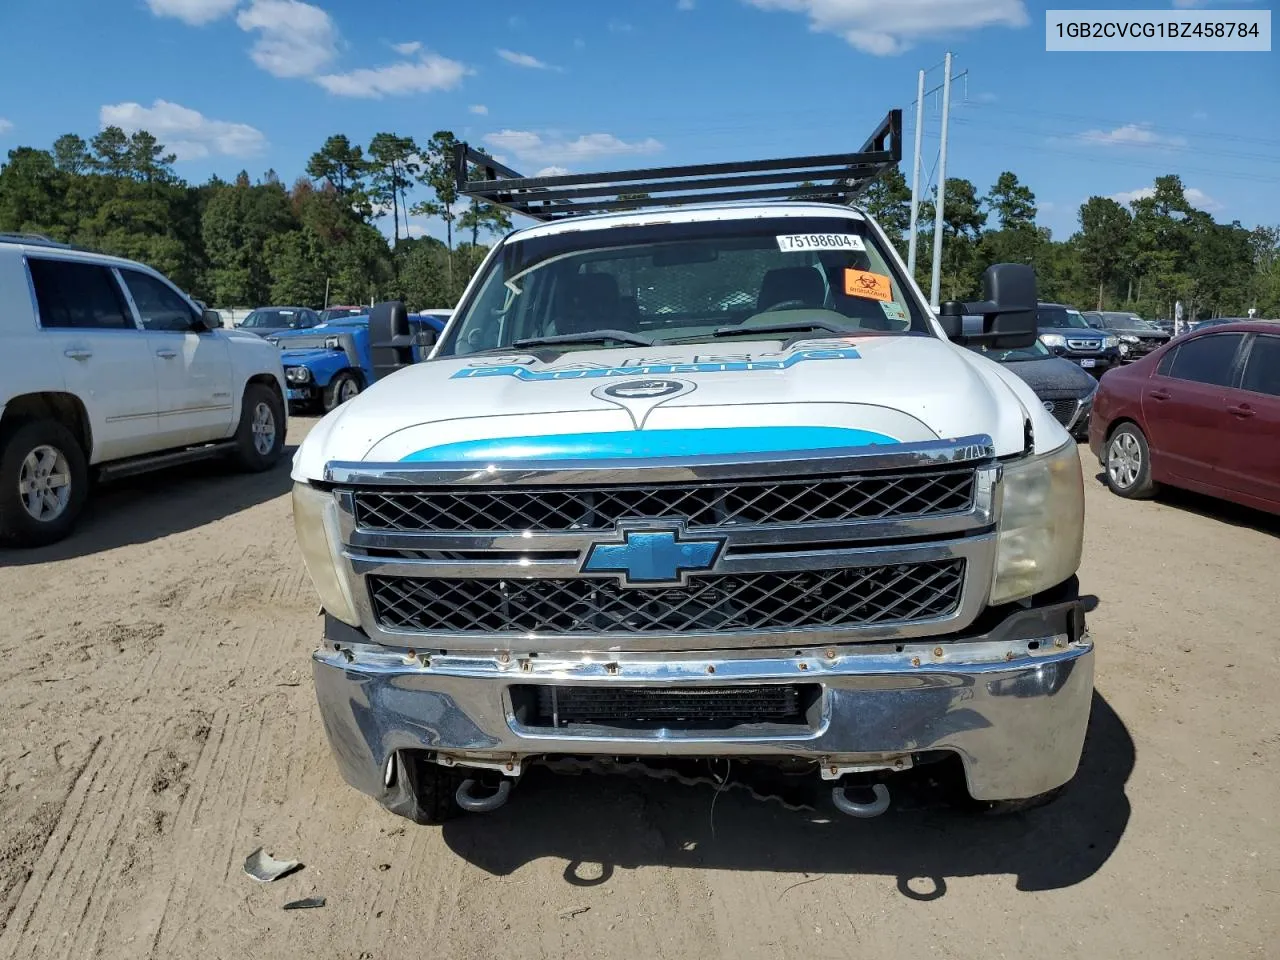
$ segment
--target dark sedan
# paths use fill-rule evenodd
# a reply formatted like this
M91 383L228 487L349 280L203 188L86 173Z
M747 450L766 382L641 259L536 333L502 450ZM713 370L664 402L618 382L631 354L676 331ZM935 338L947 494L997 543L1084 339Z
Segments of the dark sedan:
M1132 313L1112 311L1093 311L1082 314L1091 327L1115 334L1120 340L1118 347L1122 362L1131 362L1159 348L1171 339L1171 334L1164 331L1154 324Z
M253 310L238 327L265 338L277 333L292 330L308 329L315 326L320 322L319 315L311 309L299 307L266 307Z
M1107 485L1122 498L1150 497L1161 484L1185 488L1280 515L1280 329L1268 322L1240 322L1199 328L1104 378L1095 399L1089 433L1090 447L1103 465Z
M993 350L980 346L971 348L1004 366L1028 384L1045 407L1068 431L1076 440L1086 440L1093 400L1100 382L1073 362L1056 356L1040 342L1036 340L1030 347L1008 350Z

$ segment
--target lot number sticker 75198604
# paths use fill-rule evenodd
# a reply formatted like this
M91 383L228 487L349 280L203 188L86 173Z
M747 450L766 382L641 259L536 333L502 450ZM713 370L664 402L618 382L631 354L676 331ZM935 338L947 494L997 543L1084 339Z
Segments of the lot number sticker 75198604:
M861 236L853 234L826 234L777 235L776 240L781 251L804 251L845 250L859 252L865 251L865 244Z

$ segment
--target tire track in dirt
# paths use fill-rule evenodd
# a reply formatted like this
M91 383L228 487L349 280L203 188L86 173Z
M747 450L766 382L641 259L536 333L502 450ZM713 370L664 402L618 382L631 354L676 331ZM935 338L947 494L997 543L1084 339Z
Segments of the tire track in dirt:
M62 805L61 815L55 823L29 876L23 885L21 891L0 935L0 955L15 957L19 939L31 926L31 921L76 826L98 772L95 763L105 738L98 736L73 779L71 788Z

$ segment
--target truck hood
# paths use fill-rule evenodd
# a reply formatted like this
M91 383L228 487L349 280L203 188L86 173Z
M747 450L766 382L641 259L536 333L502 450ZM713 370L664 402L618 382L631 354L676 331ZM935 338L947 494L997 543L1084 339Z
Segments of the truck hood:
M1001 456L1024 452L1027 420L1032 421L1036 450L1056 448L1068 438L1025 383L990 360L940 339L918 336L856 336L807 340L787 345L778 340L664 347L535 352L443 358L408 367L382 379L320 421L294 455L294 479L321 480L328 462L484 464L506 461L596 460L815 451L913 443L988 435Z

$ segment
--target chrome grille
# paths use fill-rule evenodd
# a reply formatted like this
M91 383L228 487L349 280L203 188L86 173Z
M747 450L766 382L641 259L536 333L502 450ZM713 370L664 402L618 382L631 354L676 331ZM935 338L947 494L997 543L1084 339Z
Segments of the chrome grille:
M1067 342L1069 348L1076 351L1085 352L1098 352L1102 346L1102 340L1089 338L1091 339L1068 339Z
M793 524L906 518L966 511L973 502L975 470L971 467L959 470L709 484L674 484L586 488L387 490L365 490L354 493L356 524L363 529L406 532L611 531L617 521L636 518L682 520L690 527L709 526Z
M629 634L775 630L885 625L949 616L959 607L964 582L964 559L807 571L692 576L687 587L655 590L623 588L613 581L579 577L536 579L409 578L372 575L366 579L375 616L382 628L429 633L548 633L555 634L616 633Z

